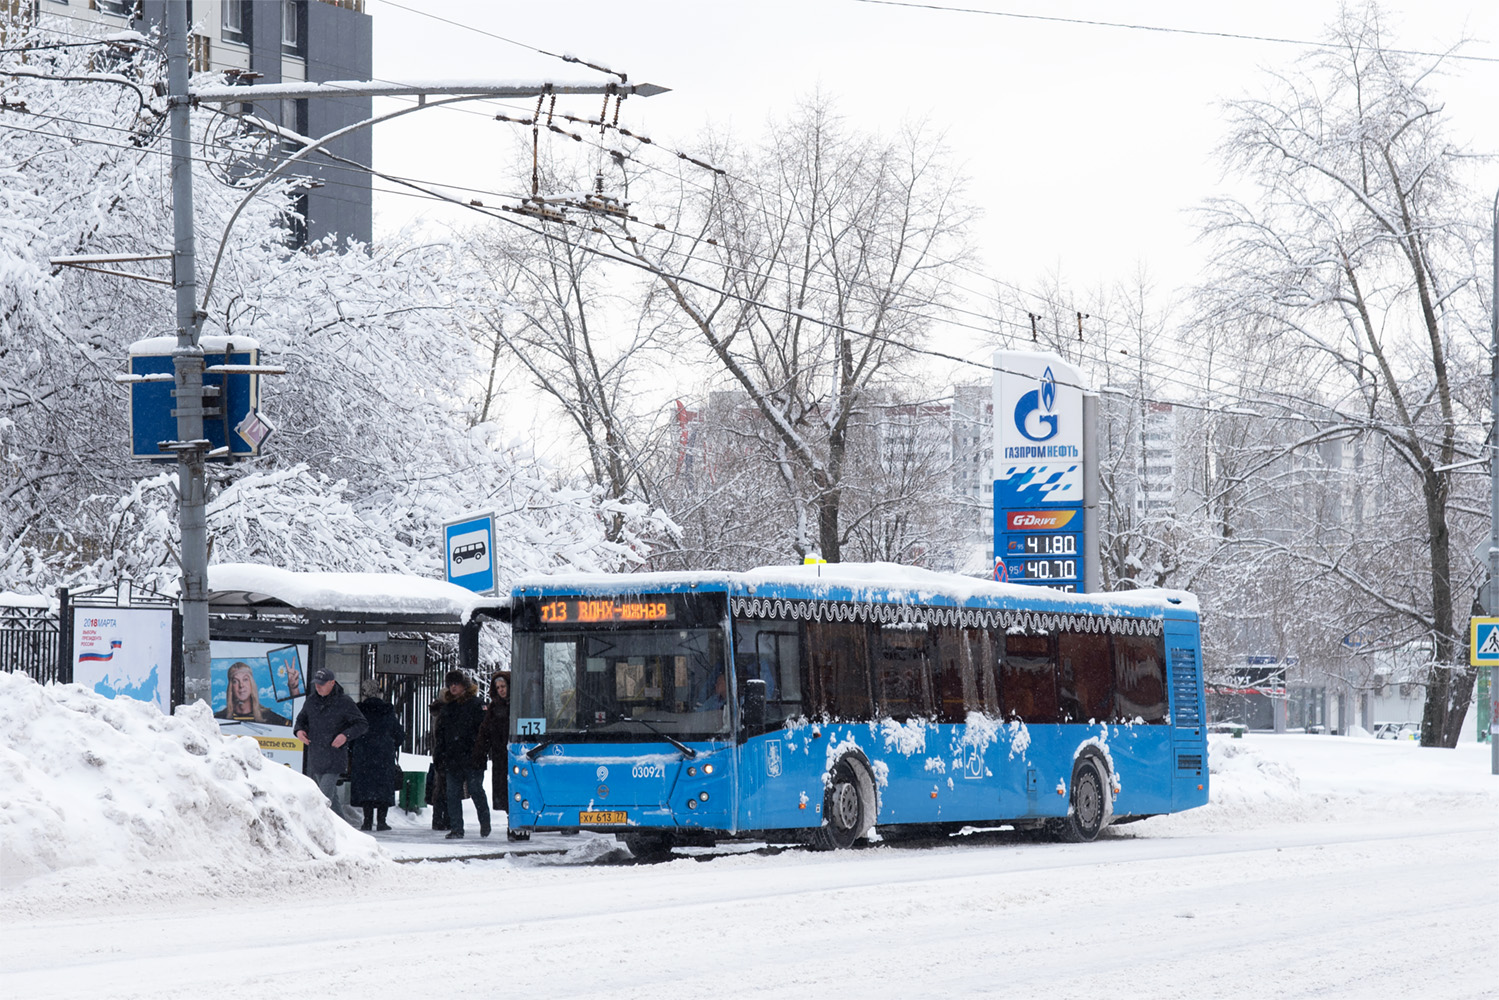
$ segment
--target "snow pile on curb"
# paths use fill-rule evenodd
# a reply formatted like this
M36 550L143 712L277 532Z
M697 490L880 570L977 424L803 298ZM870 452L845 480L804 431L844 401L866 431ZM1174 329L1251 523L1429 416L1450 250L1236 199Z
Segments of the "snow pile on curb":
M1209 751L1209 765L1212 800L1226 808L1252 809L1300 797L1301 783L1295 772L1288 766L1247 748L1246 744L1212 736Z
M1460 744L1457 749L1423 748L1413 742L1298 734L1251 734L1240 740L1214 734L1209 737L1210 801L1206 807L1152 820L1152 827L1184 831L1213 831L1247 828L1270 822L1318 822L1415 818L1435 814L1481 816L1499 806L1499 782L1489 774L1489 749L1479 744Z
M324 862L363 866L382 862L376 842L336 818L312 781L262 757L253 738L222 735L206 705L180 707L172 718L143 702L107 699L79 685L39 685L24 675L0 673L0 887L11 889L38 876L92 869L118 877L130 873L196 870L228 893L262 887L269 867Z

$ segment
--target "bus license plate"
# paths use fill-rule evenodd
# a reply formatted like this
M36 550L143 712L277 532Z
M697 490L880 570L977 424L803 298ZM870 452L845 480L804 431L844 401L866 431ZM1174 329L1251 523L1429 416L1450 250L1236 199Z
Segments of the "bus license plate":
M579 815L579 825L618 825L625 824L627 820L627 815L625 811L581 811Z

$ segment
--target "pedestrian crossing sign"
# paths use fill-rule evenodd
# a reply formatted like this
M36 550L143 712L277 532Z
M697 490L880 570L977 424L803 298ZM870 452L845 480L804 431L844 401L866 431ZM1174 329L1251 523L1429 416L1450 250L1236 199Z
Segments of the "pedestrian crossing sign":
M1470 664L1476 666L1499 664L1499 617L1475 617L1471 619L1470 634Z

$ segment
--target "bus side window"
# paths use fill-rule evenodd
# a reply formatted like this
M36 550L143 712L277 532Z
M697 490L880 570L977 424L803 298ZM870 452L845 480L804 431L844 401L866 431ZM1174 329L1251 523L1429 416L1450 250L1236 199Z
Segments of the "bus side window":
M936 653L934 660L938 722L953 724L965 723L968 712L980 712L993 718L1001 715L997 684L998 647L992 634L986 629L944 626L937 629Z
M790 718L802 715L802 695L800 656L800 643L797 631L767 633L766 639L774 638L775 659L778 675L780 718Z
M1159 636L1116 635L1113 640L1117 711L1120 721L1129 722L1138 718L1149 724L1165 724L1168 712L1163 638Z
M799 636L794 624L735 621L735 644L736 671L741 698L746 680L759 679L766 682L767 711L766 720L769 728L775 728L781 721L802 715L802 682L799 649Z
M1107 722L1113 719L1114 699L1113 676L1108 637L1105 633L1062 632L1058 637L1058 684L1060 705L1063 721L1078 722Z
M914 717L931 718L930 643L928 630L924 625L915 628L893 624L877 626L877 640L873 665L876 697L880 715L902 722Z
M867 721L873 713L869 687L868 626L857 622L806 622L806 648L807 682L804 688L810 695L812 713L817 716L854 721Z
M1045 634L1028 634L1013 633L1005 635L1005 650L1000 662L1001 683L1004 716L1030 723L1054 723L1062 721L1057 698L1055 662L1051 635Z

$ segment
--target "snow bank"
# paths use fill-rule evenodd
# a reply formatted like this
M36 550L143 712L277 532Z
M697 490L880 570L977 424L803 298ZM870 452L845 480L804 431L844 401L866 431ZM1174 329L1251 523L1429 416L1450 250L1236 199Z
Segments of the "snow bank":
M200 891L231 893L260 890L274 879L271 869L290 866L305 874L309 865L347 870L385 863L376 842L336 818L312 780L263 758L253 738L221 735L208 707L196 703L167 718L151 705L129 699L109 700L79 685L39 685L24 675L0 672L0 887L10 890L25 882L51 882L62 876L94 877L102 884L184 878Z
M1437 815L1451 818L1490 814L1499 804L1499 778L1490 774L1489 747L1474 743L1453 749L1425 748L1414 742L1320 735L1252 734L1240 739L1217 735L1209 737L1210 799L1208 806L1148 821L1154 829L1178 831L1248 829L1265 823L1419 819Z

